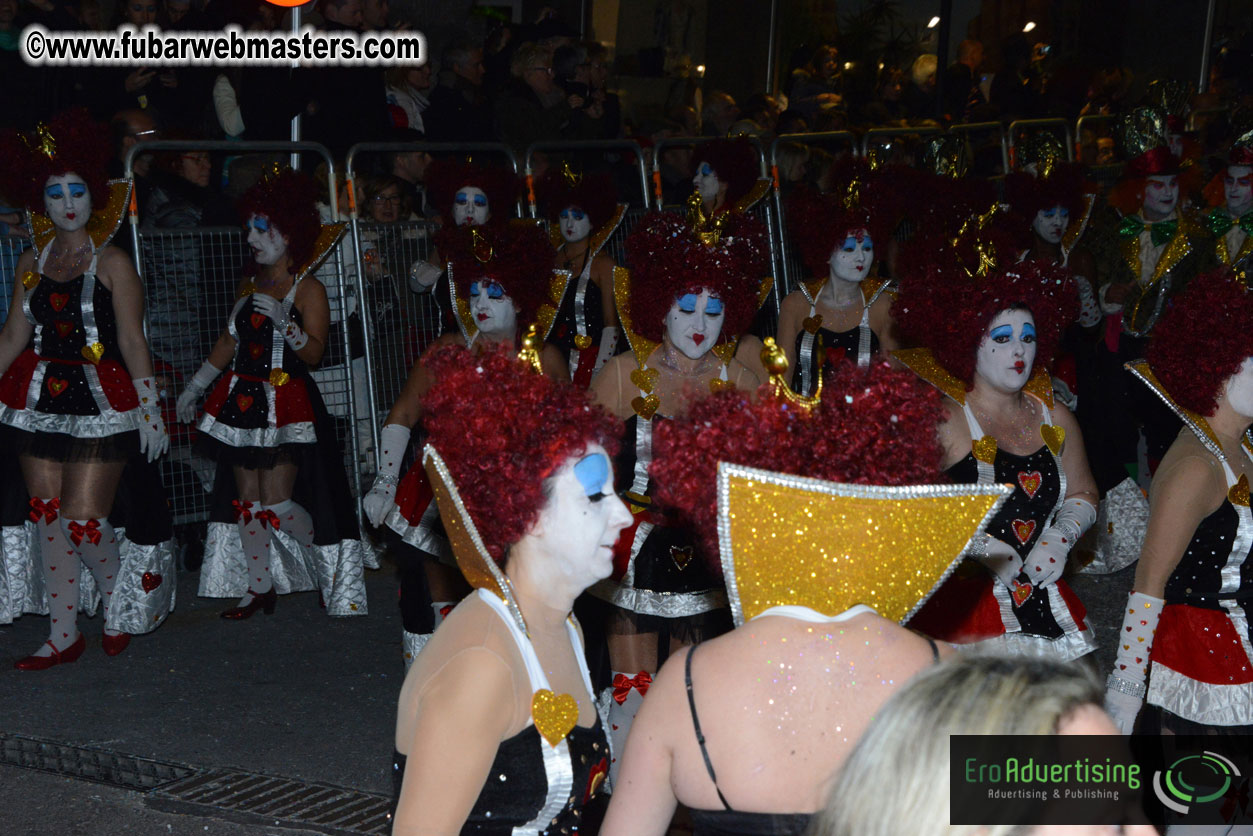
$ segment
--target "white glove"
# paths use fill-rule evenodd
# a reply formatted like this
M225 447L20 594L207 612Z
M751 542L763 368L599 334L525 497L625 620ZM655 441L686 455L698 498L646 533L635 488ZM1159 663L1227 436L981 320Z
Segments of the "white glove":
M412 264L409 274L409 287L415 293L421 293L428 292L434 285L443 271L439 268L424 260L418 260Z
M1080 310L1078 321L1081 327L1091 327L1098 324L1102 317L1102 310L1091 284L1087 278L1081 275L1074 275L1073 278L1077 288L1080 302Z
M252 296L254 310L270 318L275 328L283 334L284 338L294 351L300 351L308 342L308 337L299 326L290 317L288 312L283 306L281 302L268 295L256 292Z
M169 437L161 417L160 405L153 378L140 378L131 380L139 399L139 409L141 420L139 429L140 435L140 449L150 463L154 461L169 449Z
M1146 683L1152 648L1152 642L1164 604L1162 599L1134 591L1129 595L1119 636L1114 668L1107 679L1106 708L1125 735L1130 733L1146 693Z
M363 510L373 526L381 526L392 508L399 480L399 472L411 435L409 428L396 424L386 424L380 432L379 451L377 459L378 474L370 491L363 499Z
M618 342L618 331L617 327L607 326L602 329L600 342L597 357L593 371L597 372L615 355Z
M1091 502L1081 498L1066 499L1050 526L1045 528L1025 561L1024 568L1034 585L1042 587L1057 581L1064 572L1069 553L1077 542L1096 520L1097 510Z
M221 370L206 361L194 375L176 402L176 417L182 423L190 423L195 420L198 402L215 379L221 374Z
M976 536L968 555L983 565L1008 589L1014 591L1014 581L1023 570L1023 561L1019 554L1007 543L985 533Z

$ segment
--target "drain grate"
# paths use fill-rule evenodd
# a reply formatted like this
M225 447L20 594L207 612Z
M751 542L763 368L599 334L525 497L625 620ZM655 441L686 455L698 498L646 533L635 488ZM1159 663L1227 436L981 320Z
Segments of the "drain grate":
M188 766L95 749L74 746L15 735L0 734L0 763L49 772L138 791L149 791L195 774L197 770Z
M256 774L224 770L208 770L162 787L156 794L160 798L192 805L211 807L216 810L258 817L271 822L329 833L386 834L390 832L390 798L337 787Z
M231 770L208 769L16 735L0 733L0 762L145 793L147 803L155 807L177 807L181 813L255 821L330 834L359 834L363 836L386 836L390 831L390 798L332 786Z

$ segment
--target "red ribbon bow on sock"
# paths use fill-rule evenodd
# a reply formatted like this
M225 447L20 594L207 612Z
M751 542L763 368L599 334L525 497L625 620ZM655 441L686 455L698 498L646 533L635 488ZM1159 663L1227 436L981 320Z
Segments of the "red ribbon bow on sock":
M255 517L262 526L268 525L276 531L280 528L278 515L273 511L269 509L264 509L255 514Z
M232 500L234 518L237 523L242 519L245 524L251 523L253 517L251 511L252 503L246 501Z
M626 701L632 688L638 690L642 697L645 696L652 682L652 676L646 671L642 671L632 678L620 673L615 675L613 681L613 698L620 706Z
M80 545L84 537L93 545L99 544L102 534L99 529L101 525L97 519L92 519L87 521L85 525L81 524L76 521L71 521L68 526L70 531L70 538L76 547Z
M60 502L59 497L55 497L46 502L37 497L31 497L29 502L31 510L29 514L29 519L33 522L38 522L41 517L44 517L45 523L49 525L57 519Z

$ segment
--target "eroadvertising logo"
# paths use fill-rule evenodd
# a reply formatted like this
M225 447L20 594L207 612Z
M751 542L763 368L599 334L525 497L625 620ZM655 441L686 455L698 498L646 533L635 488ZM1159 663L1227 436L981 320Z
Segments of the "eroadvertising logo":
M1173 824L1253 824L1250 796L1250 761L1253 757L1253 738L1241 736L1213 737L1137 735L1133 736L955 736L950 737L950 822L955 825L1105 825L1152 824L1161 830Z

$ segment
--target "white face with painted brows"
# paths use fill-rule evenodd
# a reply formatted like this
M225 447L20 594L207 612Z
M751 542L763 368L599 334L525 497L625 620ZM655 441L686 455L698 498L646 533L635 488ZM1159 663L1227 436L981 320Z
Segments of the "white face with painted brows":
M1033 221L1032 228L1041 239L1051 244L1060 243L1069 223L1069 211L1063 206L1059 205L1040 210Z
M850 230L848 237L833 250L829 262L831 273L838 279L850 282L859 283L868 276L874 259L874 244L867 230Z
M976 374L997 390L1010 393L1020 391L1031 377L1037 348L1035 322L1030 311L1023 309L1011 309L1000 312L990 323L978 349L976 361Z
M65 231L75 231L84 228L91 216L92 202L90 192L84 180L72 171L62 175L53 175L46 181L44 189L44 202L45 212L56 228Z
M287 252L287 240L265 215L252 214L245 226L248 231L246 240L251 249L255 262L259 265L266 266L276 264Z
M469 224L476 225L486 224L490 218L490 206L487 196L481 189L471 186L464 186L455 194L453 208L453 219L456 226Z

